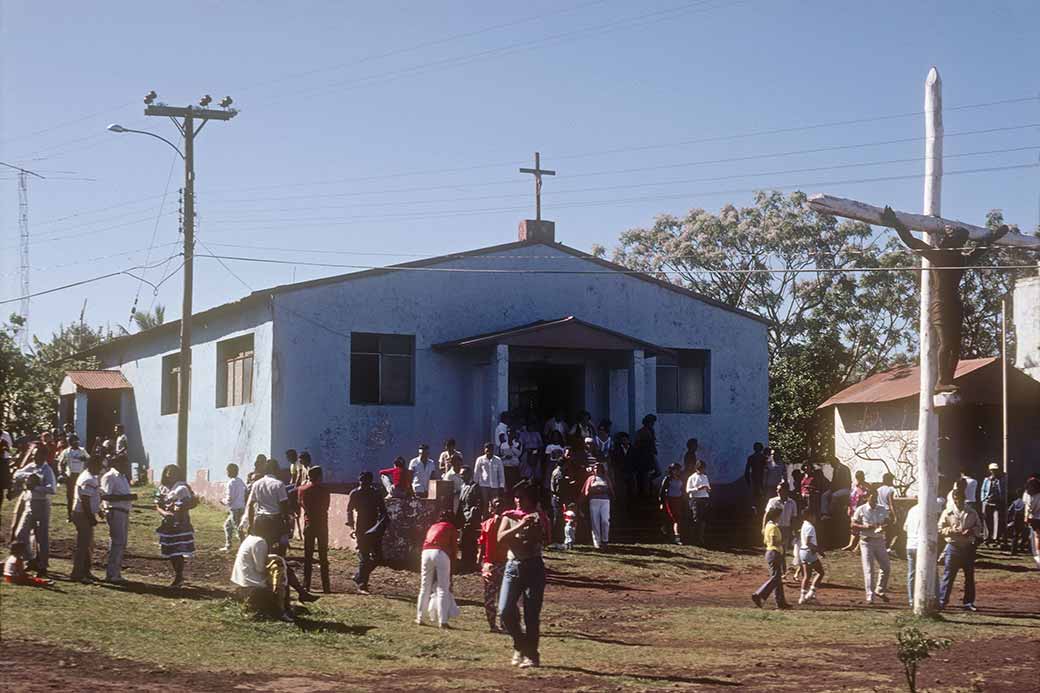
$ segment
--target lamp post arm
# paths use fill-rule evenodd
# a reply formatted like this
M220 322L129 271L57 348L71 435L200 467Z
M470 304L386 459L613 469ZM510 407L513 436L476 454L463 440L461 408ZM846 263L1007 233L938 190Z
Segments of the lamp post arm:
M141 134L149 136L164 142L176 151L181 158L185 160L185 156L177 146L169 140L157 134L147 131L127 128L123 128L122 132Z

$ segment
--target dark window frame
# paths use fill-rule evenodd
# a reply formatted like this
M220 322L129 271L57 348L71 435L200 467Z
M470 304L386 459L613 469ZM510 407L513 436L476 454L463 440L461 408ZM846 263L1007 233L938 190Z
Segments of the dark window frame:
M179 376L180 364L180 352L175 352L162 357L161 366L162 372L160 400L160 411L162 416L177 414L179 409L179 394L180 380ZM191 370L189 365L189 392L191 384Z
M241 406L253 403L253 390L255 383L255 360L254 335L251 333L218 342L216 351L217 365L217 373L215 385L216 395L216 408ZM248 381L248 389L244 385Z
M415 335L387 333L351 332L349 400L351 405L366 406L415 406ZM407 373L407 395L403 400L390 399L387 393L390 364L403 362L407 358L407 369L393 374L399 377L403 373ZM370 373L368 379L357 377L365 367L371 368L373 363L375 367L374 379ZM361 387L374 388L371 392L360 392ZM367 361L370 365L364 366Z
M711 414L711 390L710 385L711 363L711 351L703 349L675 349L676 356L661 355L657 357L656 371L657 389L657 404L656 408L659 413L676 414ZM696 409L684 405L685 399L683 389L684 380L683 371L699 371L701 383L701 407ZM662 397L662 383L666 381L665 374L674 384L674 390L669 398Z

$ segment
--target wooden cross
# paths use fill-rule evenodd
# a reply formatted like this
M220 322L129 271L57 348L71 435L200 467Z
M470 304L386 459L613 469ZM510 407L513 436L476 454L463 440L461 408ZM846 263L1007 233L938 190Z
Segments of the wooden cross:
M535 168L520 168L519 172L533 174L535 182L536 218L539 222L541 219L541 203L540 199L541 195L542 179L542 175L548 175L553 176L557 173L553 170L541 169L540 164L540 154L535 152Z

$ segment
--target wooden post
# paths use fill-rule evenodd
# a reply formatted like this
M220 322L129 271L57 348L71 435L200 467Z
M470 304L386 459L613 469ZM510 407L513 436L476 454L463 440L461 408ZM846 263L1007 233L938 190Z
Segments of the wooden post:
M938 418L935 408L933 395L937 378L936 344L930 319L930 312L933 295L932 279L929 260L921 255L920 310L920 371L918 441L918 500L922 525L918 540L915 581L914 614L920 616L935 615L938 611L938 596L935 592L936 577L938 506ZM925 171L923 211L925 215L940 216L943 138L941 80L937 70L933 65L928 74L925 87ZM924 231L925 241L935 246L933 234Z

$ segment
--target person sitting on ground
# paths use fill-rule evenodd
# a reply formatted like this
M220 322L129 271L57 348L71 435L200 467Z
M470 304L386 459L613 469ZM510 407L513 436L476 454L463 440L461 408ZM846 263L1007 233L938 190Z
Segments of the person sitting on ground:
M815 508L809 507L804 512L799 535L800 541L799 556L800 562L803 567L799 605L812 601L817 601L816 590L824 577L824 569L821 559L824 555L823 551L819 549L815 524L818 512Z
M415 623L422 626L424 613L428 611L431 620L436 619L439 628L448 628L450 619L458 615L459 610L451 593L451 569L457 555L458 531L454 523L454 511L443 511L439 517L439 521L431 526L426 532L421 555L420 589L418 597Z
M386 490L386 498L407 498L412 496L411 473L408 468L408 463L403 456L399 456L394 459L392 467L383 469L378 472L381 483Z
M251 609L261 614L289 622L294 620L289 594L290 578L291 571L282 556L269 552L269 544L264 537L251 532L240 544L234 563L230 581L237 586L236 597ZM318 597L301 590L299 596L301 602L315 601Z
M661 511L665 513L671 523L672 542L678 545L682 543L682 528L685 491L682 475L682 467L677 464L673 464L668 467L667 473L661 484L659 492L659 506Z
M27 547L24 542L16 540L10 544L10 556L5 560L3 571L4 581L10 584L26 586L52 586L55 582L50 579L31 576L27 572L25 564L27 552Z

